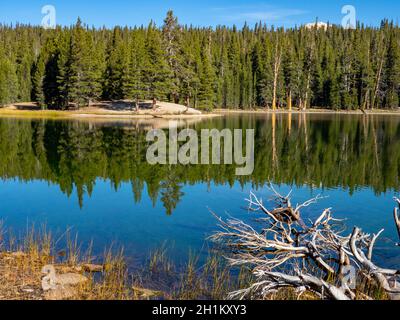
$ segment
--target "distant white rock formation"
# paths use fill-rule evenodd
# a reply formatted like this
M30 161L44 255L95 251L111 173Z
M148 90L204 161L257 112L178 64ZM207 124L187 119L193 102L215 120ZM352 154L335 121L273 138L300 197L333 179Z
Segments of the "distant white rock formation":
M325 31L327 30L329 25L327 23L323 22L315 22L313 23L309 23L304 26L308 29L318 28L316 29L324 29Z

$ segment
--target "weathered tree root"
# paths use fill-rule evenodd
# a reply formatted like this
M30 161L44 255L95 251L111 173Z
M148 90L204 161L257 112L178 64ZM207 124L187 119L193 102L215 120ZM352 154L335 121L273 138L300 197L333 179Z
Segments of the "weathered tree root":
M213 235L212 239L221 243L228 247L232 254L228 259L231 266L246 266L251 267L257 281L249 288L231 293L229 299L265 299L283 288L292 288L300 292L311 291L321 298L340 300L374 299L366 294L358 291L356 285L358 274L364 274L386 293L387 297L392 300L400 300L400 288L399 283L400 271L380 268L373 263L373 251L377 240L384 230L374 235L366 234L356 227L350 236L342 236L343 230L341 220L333 219L331 209L327 209L314 221L304 222L301 216L301 209L315 203L320 197L315 198L295 207L291 205L290 195L282 196L271 186L274 197L275 208L268 210L261 200L251 193L249 200L249 211L260 213L266 216L258 220L262 227L258 230L242 221L235 219L224 220L216 216L220 223L221 231ZM395 207L394 214L395 222L400 236L400 222L399 209ZM400 199L395 199L400 209Z

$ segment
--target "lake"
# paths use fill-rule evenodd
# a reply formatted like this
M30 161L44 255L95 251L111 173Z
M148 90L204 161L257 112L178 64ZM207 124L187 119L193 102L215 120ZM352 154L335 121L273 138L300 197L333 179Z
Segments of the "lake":
M206 254L209 243L205 240L218 226L210 210L222 216L228 214L247 221L253 217L243 207L251 189L267 200L270 194L265 187L270 180L284 193L293 189L294 202L302 202L319 194L328 197L303 212L303 218L318 216L324 208L332 207L336 218L347 218L348 233L355 224L369 232L376 232L385 227L384 237L377 246L377 259L386 266L394 266L400 259L392 249L397 236L392 215L394 204L392 197L399 194L400 152L400 117L379 115L292 114L237 114L195 121L180 121L180 125L198 130L205 128L255 129L255 170L252 176L235 176L235 167L227 165L152 166L146 162L146 133L149 128L166 126L161 120L150 121L50 120L0 119L0 216L6 227L21 235L31 223L37 226L44 224L56 235L62 235L69 227L83 244L93 240L95 254L101 254L106 246L123 246L129 262L133 265L142 263L152 251L164 245L168 247L172 258L177 262L185 262L190 252Z

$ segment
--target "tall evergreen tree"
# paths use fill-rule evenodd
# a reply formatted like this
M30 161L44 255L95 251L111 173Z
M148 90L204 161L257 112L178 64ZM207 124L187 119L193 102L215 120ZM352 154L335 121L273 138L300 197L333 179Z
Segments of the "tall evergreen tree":
M14 62L9 58L2 53L0 48L0 106L2 106L18 101L18 94L19 90L18 85L18 79Z
M201 60L199 74L200 72L199 81L199 89L197 97L200 108L201 107L214 108L214 96L215 75L211 59L211 48L210 37L204 38L201 55Z
M166 56L166 52L163 48L160 32L152 21L147 28L145 43L146 54L143 66L143 79L144 87L147 93L147 98L154 99L166 99L172 87L171 78L171 73Z
M122 29L119 27L115 27L113 31L112 41L109 43L107 51L107 65L105 75L105 82L104 97L111 100L116 99L122 99L124 94L123 91L123 79L124 67L126 67L126 58L129 54L128 49L124 44L122 36Z
M141 98L145 97L146 95L144 84L144 65L146 57L145 44L145 40L142 32L136 31L133 36L129 43L127 48L128 52L125 57L123 65L122 78L122 89L124 98L134 100L137 102Z
M178 19L174 16L173 11L168 11L167 16L164 21L164 24L162 29L162 33L166 56L169 68L171 72L170 75L170 79L166 79L169 83L169 89L171 92L171 97L174 102L179 102L179 94L183 79L182 78L184 70L182 52L182 48L180 40L181 36L181 28L178 23Z
M384 107L389 108L396 108L400 107L399 100L400 96L400 45L399 43L400 39L396 36L391 29L388 44L387 54L386 59L384 87L385 92L383 101Z
M77 22L72 31L68 43L68 47L66 53L66 61L64 66L64 76L60 83L64 94L63 107L75 106L78 107L86 106L90 103L92 99L98 99L101 94L101 87L100 82L102 74L96 59L96 52L93 41L90 34L84 28L80 19Z

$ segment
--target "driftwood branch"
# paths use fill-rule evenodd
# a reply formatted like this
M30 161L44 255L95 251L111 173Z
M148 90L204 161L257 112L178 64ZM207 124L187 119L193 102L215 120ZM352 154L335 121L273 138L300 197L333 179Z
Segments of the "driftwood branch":
M397 202L397 203L399 207L398 209L397 206L394 210L394 216L395 222L397 229L399 238L399 242L400 240L400 216L399 212L400 204L400 199L396 198L393 199ZM400 246L400 242L397 245Z
M284 288L292 288L299 292L309 290L321 298L326 298L340 300L353 300L361 297L365 299L373 299L369 295L356 291L356 280L359 275L363 274L372 279L376 285L385 291L389 299L400 300L399 271L381 268L374 264L373 257L375 245L384 230L372 235L364 233L358 228L354 228L353 233L347 236L342 235L343 231L342 221L334 218L331 209L324 210L320 216L313 221L304 222L301 215L301 210L315 203L322 197L318 196L294 207L291 203L291 194L283 196L270 186L273 196L274 207L268 208L252 191L248 200L249 211L264 216L256 220L258 224L252 226L240 220L234 219L225 220L215 215L220 223L221 231L213 235L212 239L225 245L231 253L228 259L231 266L246 266L250 267L257 280L250 288L231 293L230 297L235 299L258 298L264 299ZM397 207L395 213L395 222L400 235L400 218ZM400 207L400 200L395 200Z

